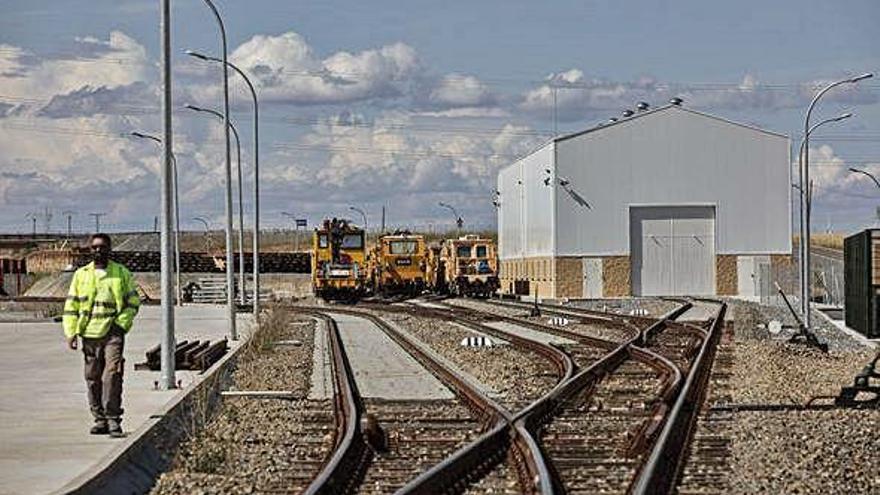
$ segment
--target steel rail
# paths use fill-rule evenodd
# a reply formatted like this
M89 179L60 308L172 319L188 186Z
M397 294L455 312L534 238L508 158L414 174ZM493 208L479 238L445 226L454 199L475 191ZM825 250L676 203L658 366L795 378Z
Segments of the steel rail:
M363 318L371 322L445 384L451 388L456 395L464 401L480 423L484 425L491 425L486 433L452 454L452 458L461 459L450 465L445 465L441 471L434 471L435 475L426 478L431 469L405 485L396 493L437 493L446 492L471 479L475 470L474 462L479 461L478 469L487 470L501 459L503 453L507 451L505 442L509 442L510 414L505 408L480 391L472 388L467 379L437 361L380 317L361 311L349 309L298 306L297 308L305 312L323 314L331 318L333 313L349 315ZM349 482L360 477L349 473L343 473ZM466 474L463 476L448 476L449 471ZM316 492L317 493L341 493L345 491L331 491Z
M360 427L360 421L363 405L349 360L345 352L335 320L327 315L319 312L311 312L311 314L325 321L332 355L334 384L335 388L334 399L336 423L336 440L332 456L305 491L306 495L317 495L343 493L350 491L352 480L359 478L352 473L360 472L367 450Z
M648 327L634 333L630 340L620 343L585 336L547 325L509 317L499 317L493 314L492 318L502 319L553 334L562 335L573 340L611 348L610 352L567 381L558 385L549 393L516 415L513 426L518 434L516 438L530 449L539 453L535 457L536 463L533 468L536 473L534 491L544 494L565 492L555 472L547 462L545 454L533 433L550 420L555 412L574 395L585 388L593 386L628 358L633 358L655 369L664 378L661 390L662 402L651 416L656 420L645 426L633 440L634 445L644 447L659 430L670 404L681 386L682 376L677 366L666 358L650 350L639 347L635 344L645 343L673 320L691 308L692 304L686 301L682 305L667 313L658 320L652 320ZM632 326L627 319L616 315L601 316L598 321L608 323L610 319L623 320L623 325ZM477 312L471 308L449 307L454 309Z
M506 452L510 451L516 464L520 485L529 493L534 491L536 480L550 479L547 467L536 441L528 431L516 428L509 411L502 422L469 444L464 446L411 481L397 492L401 494L430 494L448 491L462 491L468 483L478 479L478 474L490 471L501 459ZM554 363L561 378L553 389L555 390L573 376L575 364L569 355L557 347L465 319L438 308L410 305L383 306L368 308L374 311L411 314L415 313L419 316L428 316L447 321L452 321L472 329L499 337L536 352ZM376 317L356 310L345 310L357 315ZM553 493L543 490L539 493Z
M723 326L723 321L727 306L725 302L700 299L720 304L706 338L696 359L690 368L683 387L675 402L647 460L640 471L631 490L635 494L664 494L673 492L687 453L687 448L694 429L709 377Z

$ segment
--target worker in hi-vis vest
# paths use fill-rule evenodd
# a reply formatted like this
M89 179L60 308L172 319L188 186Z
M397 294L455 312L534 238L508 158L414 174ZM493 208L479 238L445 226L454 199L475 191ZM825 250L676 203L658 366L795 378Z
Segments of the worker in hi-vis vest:
M90 409L95 421L90 434L108 434L112 437L124 437L121 422L123 412L122 405L122 391L124 360L123 356L125 335L131 328L141 303L129 269L120 264L110 260L111 240L107 234L99 233L91 236L90 245L93 261L75 272L64 307L63 318L63 328L70 350L76 350L80 338L84 357L84 372Z

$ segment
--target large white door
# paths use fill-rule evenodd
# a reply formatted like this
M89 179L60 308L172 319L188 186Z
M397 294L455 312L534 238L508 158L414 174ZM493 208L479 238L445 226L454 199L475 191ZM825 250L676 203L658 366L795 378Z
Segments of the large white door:
M714 207L664 206L660 207L634 207L630 209L631 251L633 290L635 295L707 295L715 293Z

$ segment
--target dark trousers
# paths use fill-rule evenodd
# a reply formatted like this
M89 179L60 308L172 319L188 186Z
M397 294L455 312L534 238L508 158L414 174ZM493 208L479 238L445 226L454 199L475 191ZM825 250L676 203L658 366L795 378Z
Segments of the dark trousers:
M96 420L112 419L119 420L123 414L122 403L122 393L124 362L123 354L124 346L124 333L121 329L113 328L104 337L95 339L87 338L82 338L82 349L84 356L84 373L87 386L87 394L91 411Z

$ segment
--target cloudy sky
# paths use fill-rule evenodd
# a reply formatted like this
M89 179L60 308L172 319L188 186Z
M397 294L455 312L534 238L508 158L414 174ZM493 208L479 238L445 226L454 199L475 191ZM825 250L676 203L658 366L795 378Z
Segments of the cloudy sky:
M873 0L836 2L801 0L715 2L662 0L638 2L585 1L527 2L348 1L216 0L228 27L230 60L252 75L261 100L261 175L263 223L281 227L285 210L314 222L326 215L350 216L349 205L364 208L375 226L385 204L390 224L421 228L451 224L451 214L437 206L438 200L454 204L471 227L493 227L495 214L491 201L497 170L553 135L592 126L643 100L658 106L673 96L684 97L687 106L790 135L797 143L805 106L818 84L869 70L880 73L880 2ZM111 230L150 229L158 209L158 146L128 137L131 130L160 134L158 0L0 0L0 232L28 231L34 213L40 228L62 229L65 211L73 211L75 229L93 226L89 212L107 212L101 222ZM195 229L191 217L203 216L219 227L223 211L223 134L218 120L182 108L185 103L221 108L220 67L186 57L186 48L218 55L218 30L205 4L198 0L173 1L174 147L180 164L182 224ZM831 92L815 114L823 118L851 110L856 117L817 132L812 141L816 229L853 230L875 221L880 190L867 177L846 172L852 166L880 174L880 80ZM249 96L240 80L230 74L233 120L241 133L246 192L252 185L252 117Z

